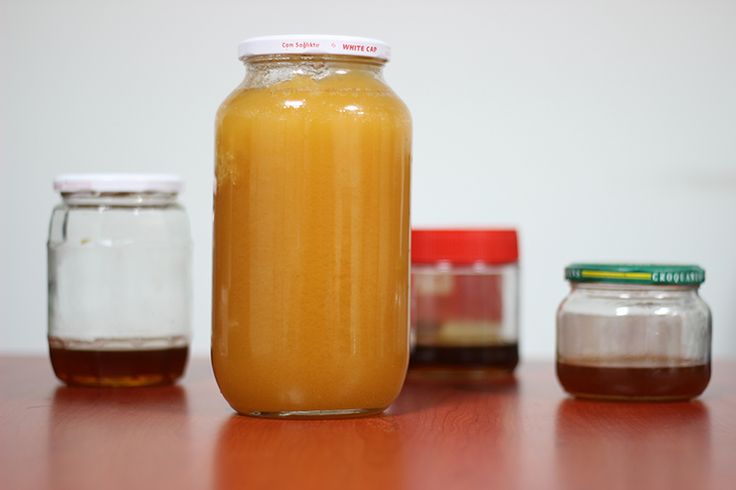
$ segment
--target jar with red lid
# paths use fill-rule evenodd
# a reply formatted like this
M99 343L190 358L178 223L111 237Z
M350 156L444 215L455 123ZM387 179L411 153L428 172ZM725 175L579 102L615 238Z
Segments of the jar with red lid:
M484 379L512 371L518 363L518 273L518 239L516 229L413 229L412 234L412 268L411 301L412 347L410 366L412 374L435 378Z

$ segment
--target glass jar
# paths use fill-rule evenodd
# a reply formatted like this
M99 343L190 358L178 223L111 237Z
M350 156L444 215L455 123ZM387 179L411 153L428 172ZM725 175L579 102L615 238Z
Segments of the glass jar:
M561 304L557 313L557 375L564 389L574 396L618 400L673 400L690 399L701 394L709 382L711 370L711 315L708 307L698 294L698 289L705 276L702 268L692 265L574 264L566 268L565 274L571 285L571 291Z
M423 377L459 379L486 379L513 371L518 362L518 240L516 230L477 229L473 230L438 230L414 229L412 233L412 261L411 316L413 344L410 364L411 374Z
M380 41L333 36L288 36L249 39L240 44L240 55L246 66L245 80L222 104L217 114L214 249L212 365L220 389L229 404L240 414L280 417L331 417L381 413L400 393L408 363L409 214L411 123L408 109L383 80L382 69L388 58L388 47Z
M190 337L191 277L191 247L189 223L184 208L176 202L182 184L176 176L137 174L79 174L56 177L53 187L61 193L62 202L54 208L50 223L48 245L48 335L51 363L57 378L71 385L106 386L138 386L170 383L182 376L186 364Z

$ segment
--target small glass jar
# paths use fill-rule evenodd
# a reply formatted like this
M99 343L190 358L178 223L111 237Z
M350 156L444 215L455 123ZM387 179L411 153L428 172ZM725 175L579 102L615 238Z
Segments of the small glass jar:
M254 38L240 43L240 55L246 67L244 80L219 107L216 124L216 186L214 200L212 365L218 385L227 402L240 414L268 417L343 417L381 413L398 396L405 378L409 352L409 205L411 145L411 119L408 109L383 79L383 68L389 57L389 47L378 40L340 36L295 35Z
M56 377L70 385L105 386L138 386L170 383L182 376L187 361L191 325L191 246L189 222L185 210L176 200L183 183L176 176L135 174L79 174L56 177L53 188L61 193L62 202L54 208L50 223L48 243L48 337L51 361Z
M411 316L413 345L409 369L413 376L469 380L490 378L513 371L518 362L518 243L516 230L474 229L470 230L452 229L440 230L414 229L412 233L412 265Z
M705 276L703 269L693 265L574 264L566 268L565 274L571 285L571 292L560 305L557 314L557 373L560 383L567 392L578 397L618 400L653 400L658 401L691 399L701 394L709 382L711 370L711 314L707 305L698 294L698 289Z

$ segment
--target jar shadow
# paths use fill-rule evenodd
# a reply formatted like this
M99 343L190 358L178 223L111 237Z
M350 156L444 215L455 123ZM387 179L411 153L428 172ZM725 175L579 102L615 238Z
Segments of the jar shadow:
M604 479L611 488L705 488L710 477L711 423L707 405L699 401L671 403L629 403L566 399L558 405L555 422L556 466L560 488L593 488Z
M98 411L108 411L118 407L130 407L138 411L178 414L184 415L188 414L187 392L181 385L172 384L163 386L106 388L65 386L60 386L55 389L52 400L52 414L63 415L67 412L83 409L88 409Z
M400 416L435 408L444 405L456 405L466 403L478 403L491 396L498 396L496 400L507 400L515 397L519 390L520 384L514 374L509 374L492 379L480 381L429 379L409 375L399 396L386 412L389 415Z
M137 388L93 388L60 386L53 392L46 448L49 481L60 488L92 488L102 486L113 476L125 479L127 485L134 489L156 480L163 474L180 471L181 462L187 459L189 449L185 442L189 439L190 421L186 391L181 386L172 386ZM174 444L162 451L158 442L172 440L172 433L181 444Z
M396 420L385 416L330 420L291 420L261 419L238 415L233 415L222 423L218 433L214 456L212 488L348 488L359 479L362 488L398 488L404 485L406 429Z

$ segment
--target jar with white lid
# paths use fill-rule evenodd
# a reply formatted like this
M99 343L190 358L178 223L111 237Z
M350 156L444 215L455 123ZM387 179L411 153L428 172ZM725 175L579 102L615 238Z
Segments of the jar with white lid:
M384 79L383 69L389 58L389 47L379 40L345 36L319 35L284 35L247 39L239 45L239 54L245 65L245 78L219 108L216 121L216 184L214 200L212 365L220 391L229 404L240 414L267 417L343 417L381 413L398 396L405 377L408 359L409 225L411 138L411 119L408 109Z
M673 400L690 399L701 394L709 382L711 370L711 312L697 292L706 277L703 268L693 265L608 264L571 264L564 273L571 284L571 290L557 311L557 373L560 383L566 391L578 397L620 400Z
M60 192L62 200L53 210L48 236L48 335L51 363L58 378L70 385L106 386L138 386L170 383L182 376L187 361L191 330L191 244L189 222L185 210L176 200L183 183L179 177L168 175L136 174L75 174L56 177L53 188Z

